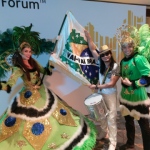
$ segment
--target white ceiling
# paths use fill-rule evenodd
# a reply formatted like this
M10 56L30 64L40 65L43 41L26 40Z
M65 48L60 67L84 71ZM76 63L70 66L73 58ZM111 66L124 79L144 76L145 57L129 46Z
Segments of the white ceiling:
M141 5L150 6L150 0L90 0L93 1L106 2L118 3L129 4Z

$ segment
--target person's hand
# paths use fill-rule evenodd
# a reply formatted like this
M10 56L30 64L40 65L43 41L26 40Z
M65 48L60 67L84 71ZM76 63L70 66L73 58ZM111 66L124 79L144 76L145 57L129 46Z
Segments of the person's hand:
M95 89L96 87L96 85L92 84L88 85L87 86L91 89Z
M56 40L60 40L61 36L62 35L58 35L56 38Z
M88 40L90 37L90 35L88 31L86 30L84 30L85 35Z
M121 82L126 85L129 86L133 85L132 84L132 82L129 82L131 81L127 78L124 78L124 80L121 76Z

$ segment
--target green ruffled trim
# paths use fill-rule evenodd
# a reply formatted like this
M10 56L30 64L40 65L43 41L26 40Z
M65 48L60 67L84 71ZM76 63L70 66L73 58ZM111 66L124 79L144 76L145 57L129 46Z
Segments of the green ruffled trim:
M79 147L80 146L76 146L75 148L72 149L75 150L91 150L95 147L96 143L96 131L97 131L95 126L94 123L87 118L84 117L84 118L86 122L90 128L90 133L88 138L84 143L83 145Z

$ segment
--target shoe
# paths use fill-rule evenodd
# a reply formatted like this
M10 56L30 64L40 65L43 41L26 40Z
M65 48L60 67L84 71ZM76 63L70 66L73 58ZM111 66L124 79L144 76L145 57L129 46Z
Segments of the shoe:
M108 148L108 150L115 150L116 149L116 145L110 144Z
M100 150L108 150L109 145L105 143L104 142L103 148Z
M134 145L125 144L123 145L119 148L119 150L123 150L132 149L134 148Z

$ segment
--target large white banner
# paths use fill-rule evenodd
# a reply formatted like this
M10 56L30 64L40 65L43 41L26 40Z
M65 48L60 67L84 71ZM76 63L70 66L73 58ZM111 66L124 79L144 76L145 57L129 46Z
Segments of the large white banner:
M16 26L20 27L23 26L29 26L32 22L32 30L40 33L40 37L45 39L54 40L57 36L61 26L64 17L67 11L71 11L79 23L89 31L95 43L99 47L103 44L107 44L111 46L113 50L113 54L117 62L119 62L122 56L119 48L114 37L117 29L119 27L123 24L129 24L138 27L145 23L146 17L146 6L126 5L107 3L87 1L77 0L28 0L24 1L16 0L1 0L0 5L0 35L8 29L12 29ZM59 72L59 70L54 70L54 74L50 77L46 76L44 82L45 80L46 85L50 88L56 93L70 105L85 114L88 113L84 103L85 98L92 92L88 88ZM18 79L17 85L13 89L11 94L8 94L4 91L0 91L0 115L7 108L12 99L16 93L22 86L22 81ZM43 54L36 58L45 67L49 59L49 54ZM6 80L10 74L8 74Z

